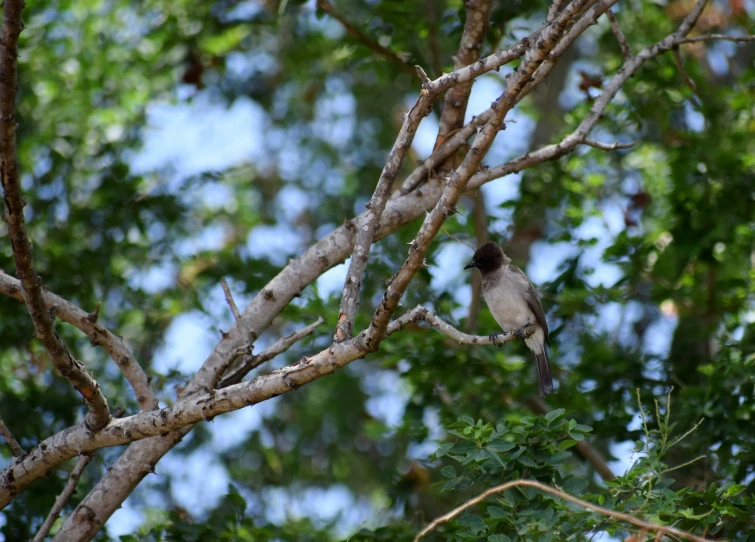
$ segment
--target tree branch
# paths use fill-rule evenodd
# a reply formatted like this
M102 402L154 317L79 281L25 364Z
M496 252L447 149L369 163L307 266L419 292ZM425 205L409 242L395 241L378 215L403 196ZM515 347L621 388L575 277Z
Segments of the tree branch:
M606 12L607 19L609 19L612 31L618 42L625 59L631 59L633 56L631 49L624 34L619 25L614 13L609 8Z
M151 386L149 378L124 343L122 339L103 326L88 313L69 301L48 291L43 291L42 296L48 313L54 313L56 317L77 328L89 337L92 345L96 345L102 347L116 363L133 389L141 411L157 409L157 399ZM14 298L21 302L25 302L20 281L0 270L0 293Z
M379 223L398 173L410 148L418 127L423 118L431 112L434 99L438 94L437 90L427 91L428 84L423 81L423 88L416 103L405 117L400 131L388 156L374 192L370 200L366 205L366 219L357 232L356 246L353 252L344 285L335 335L335 340L339 342L351 338L359 298L359 294L370 251ZM423 80L427 77L422 70Z
M549 7L546 19L546 24L550 24L554 20L560 9L563 0L553 0Z
M685 83L692 91L695 95L699 97L695 82L694 81L685 70L679 51L678 47L675 47L671 50L674 61L676 67L683 79Z
M491 107L494 112L490 120L481 130L472 145L464 160L449 179L439 201L425 219L418 233L412 241L408 256L403 265L389 282L388 286L374 314L368 329L360 334L359 338L367 352L375 351L384 337L387 325L410 281L419 268L424 265L424 258L431 243L445 220L452 212L460 195L464 192L471 177L480 167L482 160L492 144L507 114L516 103L517 97L539 66L543 63L562 35L567 24L587 2L587 0L574 0L558 16L551 25L542 29L536 42L527 52L503 93Z
M469 181L468 188L475 188L491 180L531 166L534 160L538 163L543 160L555 159L567 153L576 145L582 143L588 144L587 136L624 83L648 60L672 49L678 40L682 39L685 34L689 32L702 11L707 0L698 0L697 4L682 22L678 30L657 43L647 47L630 59L626 59L623 65L605 86L604 90L594 103L590 111L581 122L576 130L559 143L554 145L549 145L502 165L477 174ZM598 8L599 3L593 9Z
M256 368L280 354L286 351L295 343L314 332L317 327L324 322L323 317L319 317L315 322L280 339L257 355L247 356L243 364L233 373L221 381L217 387L221 389L233 384L239 383L250 371Z
M403 60L393 51L381 45L375 40L363 32L336 10L328 0L317 0L317 8L321 10L334 18L343 26L347 33L356 39L369 49L400 67L404 72L414 76L418 76L412 67Z
M677 39L673 42L676 44L681 44L694 43L704 41L720 40L727 41L731 41L737 43L742 43L755 41L755 36L732 36L720 34L708 34L706 35L697 36L689 38L686 37Z
M593 512L638 526L645 530L672 535L697 542L713 542L712 539L701 537L673 527L647 522L628 514L608 509L578 498L562 491L542 483L530 480L518 480L499 485L489 489L452 510L446 514L437 518L418 533L414 540L416 542L441 525L447 523L465 510L481 502L491 495L498 494L515 487L531 487L560 498Z
M488 30L492 0L473 0L465 2L466 12L466 18L462 35L457 52L453 57L455 70L459 70L476 62L480 56L485 36ZM453 133L462 127L472 86L472 80L453 87L446 92L435 145L435 149L439 146Z
M27 234L23 212L26 202L21 193L16 144L16 128L15 105L18 82L17 76L18 39L23 27L21 16L24 5L23 0L6 0L3 7L3 21L0 39L0 71L4 75L0 79L0 173L4 194L5 212L3 218L7 223L9 236L16 266L28 310L34 326L36 336L43 344L53 364L61 375L68 380L82 396L89 409L86 424L95 431L103 427L111 417L107 403L97 383L86 371L83 365L72 357L55 331L51 315L47 312L42 293L41 282L35 271L32 254L32 246Z
M411 323L419 321L424 321L443 334L449 337L461 345L493 345L498 346L517 339L516 333L521 332L525 338L531 336L535 330L535 325L525 326L518 330L497 334L493 337L469 335L455 328L438 317L435 312L423 306L419 305L391 322L386 329L386 337L401 330Z
M605 143L600 142L585 138L581 143L582 144L606 151L610 151L622 149L628 149L633 147L639 142L637 141L626 143L615 142L611 144Z
M74 469L71 473L64 489L57 498L44 523L35 536L32 542L41 542L46 538L66 503L74 493L77 484L85 468L93 458L93 454L85 454L80 457L78 462Z
M0 433L6 440L8 444L11 449L13 456L20 457L26 455L25 451L20 445L6 425L0 417Z
M218 415L253 405L278 395L292 391L365 355L357 340L353 340L337 343L311 357L305 357L293 364L251 380L178 401L171 406L157 411L147 411L123 418L113 418L106 428L96 433L89 432L84 424L77 424L46 439L27 455L12 462L1 474L3 484L0 488L0 509L4 508L14 497L34 480L45 475L58 464L73 457L103 448L121 445L159 435L166 435L175 430L187 430L195 423L213 418ZM419 305L390 324L386 334L398 332L411 322L422 320L460 344L477 345L500 345L516 339L516 332L496 334L495 338L465 334L439 318L428 309ZM527 326L521 330L526 338L534 332L534 326Z
M235 321L237 322L241 319L241 315L237 306L234 300L231 292L227 282L224 278L221 281L221 286L223 290L226 301L231 311Z
M492 115L492 110L490 108L480 115L475 117L466 125L447 139L405 179L400 188L393 193L392 199L404 196L414 190L438 167L445 161L457 152L459 148L485 124L489 121Z
M297 294L325 271L341 262L348 256L355 244L357 230L367 215L363 213L330 233L289 264L263 288L244 310L241 324L234 325L218 344L181 395L182 400L209 392L223 376L230 353L243 344L248 344L250 336L255 339ZM91 538L145 475L153 470L157 461L189 431L190 425L162 436L132 444L62 526L58 537L62 540L66 537ZM255 386L259 392L255 397L261 400L296 388L333 371L352 360L364 356L366 352L351 340L335 345L307 360L294 365L217 392L227 393L237 387ZM380 239L420 216L437 203L442 194L437 182L426 186L389 201L381 217L375 239ZM561 154L552 150L565 149L563 142L543 152L535 151L501 166L499 172L513 173L546 160L558 158ZM485 58L472 65L430 83L460 81L467 73L471 78L479 65L479 74L494 68ZM498 176L487 177L477 174L468 183L466 189L479 186ZM6 497L0 492L0 505Z

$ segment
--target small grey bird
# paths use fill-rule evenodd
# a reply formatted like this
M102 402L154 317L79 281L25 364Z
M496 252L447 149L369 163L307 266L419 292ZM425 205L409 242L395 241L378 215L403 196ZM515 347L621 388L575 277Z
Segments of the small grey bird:
M505 332L517 330L529 324L535 324L535 332L523 341L535 354L538 372L540 396L545 396L553 391L552 377L545 345L550 346L548 335L548 328L541 302L533 286L523 271L510 263L511 259L506 256L500 246L493 242L489 242L476 249L472 262L463 269L478 268L481 274L483 296L493 316ZM491 340L497 334L491 334Z

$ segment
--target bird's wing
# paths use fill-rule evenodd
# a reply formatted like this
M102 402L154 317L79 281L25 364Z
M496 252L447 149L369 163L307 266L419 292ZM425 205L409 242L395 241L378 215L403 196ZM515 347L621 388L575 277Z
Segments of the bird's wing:
M550 347L549 336L549 332L547 323L540 299L532 284L524 272L516 266L510 264L509 268L517 278L526 284L526 303L535 315L537 323L543 328L546 344Z

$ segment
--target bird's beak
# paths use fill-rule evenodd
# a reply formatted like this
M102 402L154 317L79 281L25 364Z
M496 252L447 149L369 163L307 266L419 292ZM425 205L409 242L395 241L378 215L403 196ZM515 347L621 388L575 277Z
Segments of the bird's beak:
M477 263L473 261L464 267L464 270L478 267Z

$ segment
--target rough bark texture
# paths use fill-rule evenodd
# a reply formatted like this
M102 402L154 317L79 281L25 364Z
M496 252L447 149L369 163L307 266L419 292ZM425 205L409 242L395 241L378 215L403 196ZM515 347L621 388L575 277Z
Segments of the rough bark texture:
M413 275L423 266L429 246L463 194L490 181L564 155L583 143L607 150L621 147L591 141L586 138L620 88L645 62L683 42L706 3L700 0L675 33L626 60L621 69L610 79L577 129L559 142L481 172L480 165L510 109L546 77L568 46L617 0L600 0L591 7L591 0L575 0L561 9L550 10L548 25L516 45L477 61L479 50L468 44L481 43L491 3L471 1L460 54L477 55L470 65L431 81L419 70L424 85L417 104L407 117L367 211L336 229L282 269L247 306L170 408L154 410L154 397L136 360L122 361L128 350L107 330L96 324L96 318L52 294L43 293L33 269L30 246L24 227L15 150L14 108L7 91L0 96L2 177L9 230L17 260L19 281L0 272L0 293L24 299L50 353L79 371L71 377L92 395L88 420L50 437L26 455L15 458L1 474L0 508L5 507L19 492L65 460L108 446L132 443L62 525L54 540L91 540L147 473L154 472L157 462L190 431L194 423L292 391L376 350L384 339L411 321L423 321L463 344L490 344L489 338L469 336L447 325L422 306L391 320ZM265 352L249 358L254 341L295 296L327 270L345 260L359 243L366 255L370 244L424 215L424 221L410 247L405 262L390 281L368 328L351 338L351 326L344 327L338 341L312 356L244 383L237 372L274 356L314 329L314 324L284 339L265 356ZM418 125L434 98L445 92L467 99L468 93L454 87L523 55L522 62L509 78L505 91L487 111L464 128L458 123L465 113L456 101L447 108L447 136L429 159L389 198L394 180ZM77 363L55 348L50 307L64 319L98 341L120 365L133 365L130 378L143 411L127 418L103 420L96 384ZM20 4L10 1L5 3L0 69L5 70L4 89L15 87L15 45L20 27ZM472 136L476 135L463 160L443 184L435 182L420 187L421 181L452 155ZM354 264L360 282L364 265ZM100 431L91 431L97 424L106 425ZM344 312L351 315L351 300ZM359 281L352 290L358 296Z
M27 234L23 212L26 202L22 195L19 176L19 165L17 157L15 104L18 85L17 71L18 39L23 27L21 16L24 5L23 0L6 0L3 9L3 22L0 40L0 119L0 178L3 187L5 212L3 218L7 225L16 268L16 273L20 281L24 298L35 330L35 335L43 344L53 364L59 373L69 381L82 397L89 410L86 421L87 425L93 432L105 426L110 418L109 408L97 382L87 372L83 365L73 358L54 329L53 320L44 302L40 277L36 274L32 254L32 246Z

